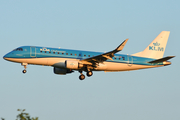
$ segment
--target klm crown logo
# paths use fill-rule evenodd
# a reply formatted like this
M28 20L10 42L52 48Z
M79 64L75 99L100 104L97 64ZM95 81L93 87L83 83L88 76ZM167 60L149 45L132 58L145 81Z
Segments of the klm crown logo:
M160 47L160 43L156 42L157 43L153 43L153 46L149 46L149 50L158 51L162 51L163 52L164 51L164 47Z
M161 44L157 42L152 44L155 46L159 46Z

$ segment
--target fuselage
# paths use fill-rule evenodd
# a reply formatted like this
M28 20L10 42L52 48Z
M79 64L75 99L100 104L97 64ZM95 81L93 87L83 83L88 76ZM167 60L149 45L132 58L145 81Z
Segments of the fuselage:
M20 63L24 63L38 65L52 66L55 67L65 69L65 66L61 63L63 63L67 60L78 61L85 59L102 54L104 53L100 52L94 52L88 51L76 50L57 48L42 47L34 46L23 46L16 49L15 49L4 56L3 58L9 61ZM166 63L161 62L159 63L147 63L155 59L139 57L135 56L119 54L114 54L114 57L112 57L112 60L108 60L101 63L95 68L91 69L94 71L125 71L142 69L147 68L158 67L163 66L168 64ZM78 68L74 70L78 70L81 68Z
M13 62L21 63L24 67L23 73L25 73L28 71L26 69L28 64L40 65L47 66L51 66L55 69L53 69L54 73L60 75L64 75L69 74L75 71L79 71L80 75L79 77L80 81L85 79L85 75L84 76L83 71L87 73L86 74L89 77L93 75L93 71L104 71L108 72L123 71L127 71L143 69L150 68L159 67L168 65L172 64L168 60L176 56L171 56L163 57L170 31L163 31L144 49L145 50L138 53L136 53L132 55L116 54L121 51L122 51L128 40L129 39L126 39L117 47L113 50L108 52L102 53L104 52L96 52L88 51L76 50L57 48L44 47L32 46L25 46L19 47L8 53L3 57L6 60Z

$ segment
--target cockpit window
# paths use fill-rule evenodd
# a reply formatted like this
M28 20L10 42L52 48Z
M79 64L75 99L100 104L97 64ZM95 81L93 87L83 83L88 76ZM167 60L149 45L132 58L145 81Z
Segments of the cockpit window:
M14 51L23 51L23 49L21 48L17 48L17 49L12 50Z

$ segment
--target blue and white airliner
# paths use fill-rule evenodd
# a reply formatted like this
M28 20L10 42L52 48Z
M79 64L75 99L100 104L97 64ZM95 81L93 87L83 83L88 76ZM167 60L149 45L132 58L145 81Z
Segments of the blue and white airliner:
M147 47L144 51L137 53L131 55L117 54L116 53L123 50L124 47L128 40L128 39L124 40L117 48L109 52L104 53L78 50L65 49L59 48L40 47L36 46L25 46L19 47L8 53L4 56L3 57L4 59L12 62L21 63L24 67L23 73L24 73L28 72L26 71L27 65L31 64L36 65L51 66L55 69L53 70L55 74L64 75L72 73L75 71L79 71L80 75L78 79L83 80L85 79L85 74L84 76L83 71L86 72L88 77L92 76L94 71L116 72L121 71L127 71L143 69L148 68L152 68L164 66L172 64L168 60L176 56L173 56L163 57L170 32L168 31L162 31Z

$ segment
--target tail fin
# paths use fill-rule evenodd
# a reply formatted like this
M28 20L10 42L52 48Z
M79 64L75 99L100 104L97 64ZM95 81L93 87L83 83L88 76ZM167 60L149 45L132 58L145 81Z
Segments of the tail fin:
M158 59L163 57L165 50L168 39L170 32L171 31L162 31L148 46L148 47L143 51L132 55L135 56L144 57Z

